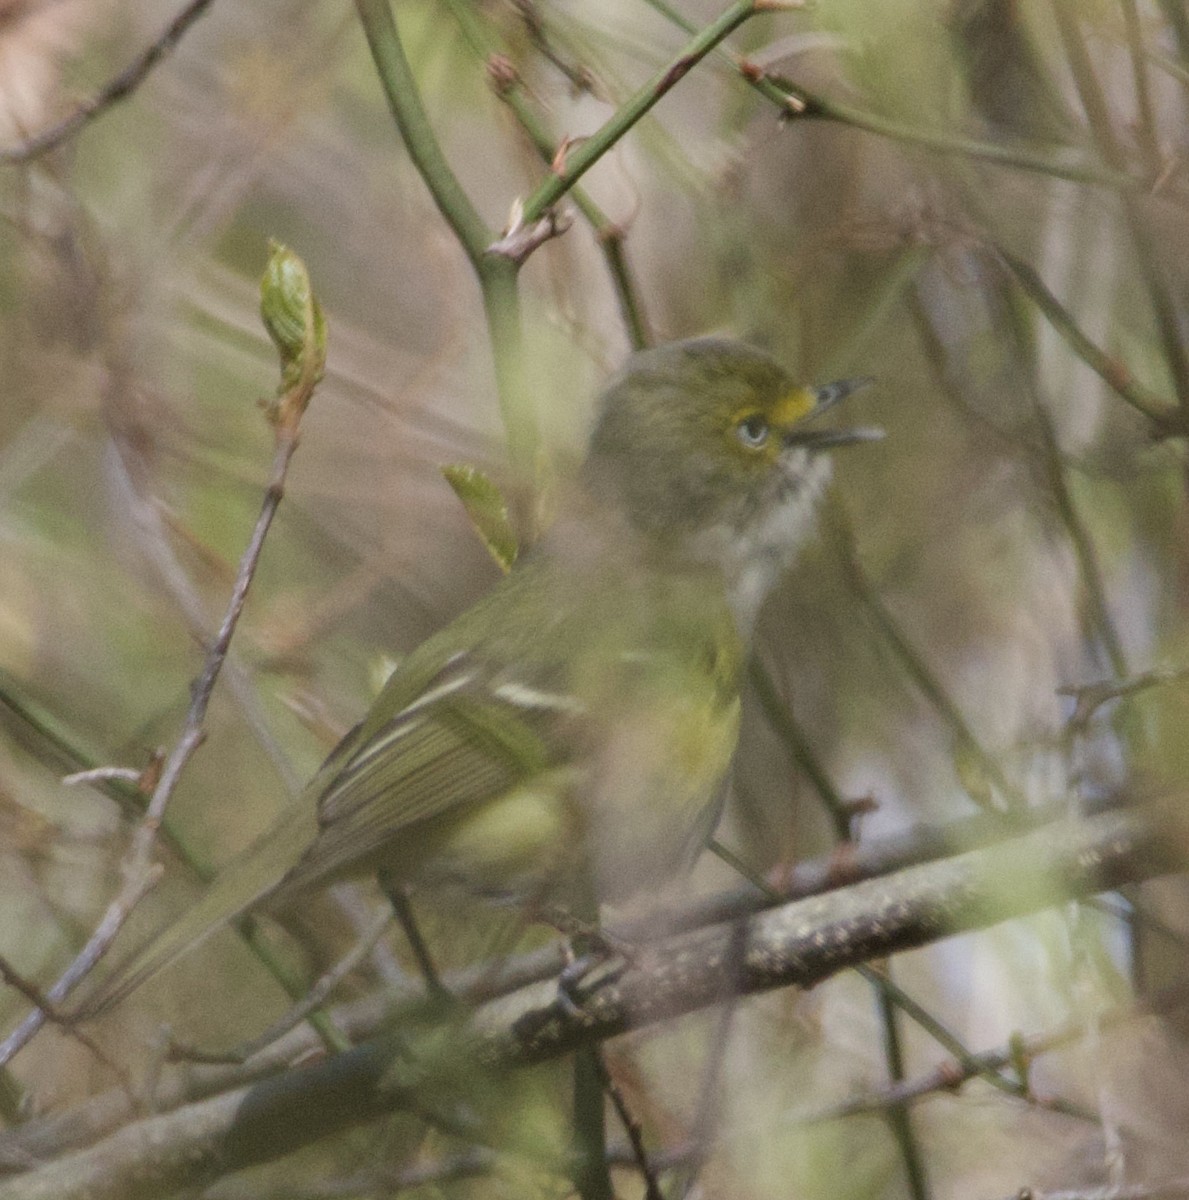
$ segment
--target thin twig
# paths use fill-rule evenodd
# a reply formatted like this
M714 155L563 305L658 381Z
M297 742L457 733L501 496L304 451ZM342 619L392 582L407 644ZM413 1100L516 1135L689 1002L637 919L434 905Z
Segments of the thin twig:
M1160 147L1155 107L1153 101L1147 61L1144 53L1143 32L1136 0L1121 0L1131 63L1139 122L1140 137L1147 160L1148 171L1155 177L1162 172Z
M1065 1190L1044 1190L1027 1186L1022 1187L1007 1200L1181 1200L1189 1195L1189 1177L1152 1183L1118 1186L1089 1187Z
M1157 249L1133 197L1126 194L1121 198L1134 249L1137 267L1146 284L1166 362L1180 406L1189 414L1189 359L1181 333L1179 308L1166 282L1160 253ZM1115 170L1123 169L1127 157L1111 122L1111 108L1096 74L1079 25L1077 8L1067 0L1053 0L1052 7L1058 30L1083 110L1101 156Z
M518 261L486 252L495 237L468 196L446 158L430 123L388 0L354 0L390 110L409 156L437 207L463 249L477 277L485 309L501 410L511 461L526 480L534 480L538 466L539 429L525 377L517 279ZM525 226L534 226L544 213L525 214ZM530 541L534 528L521 530Z
M586 67L570 63L554 48L548 36L537 6L534 0L513 0L513 7L521 19L531 43L540 54L567 78L576 94L596 94L596 83L592 72Z
M632 1113L621 1090L611 1076L604 1060L600 1057L598 1061L601 1070L603 1090L610 1099L627 1136L632 1159L644 1180L645 1188L645 1200L663 1200L663 1194L644 1144L642 1128Z
M892 875L905 868L995 844L1009 832L1019 834L1065 819L1067 808L1063 805L1014 814L1008 819L978 815L938 826L921 826L894 837L848 846L843 853L836 852L796 864L782 880L771 898L765 887L753 884L711 897L674 913L645 915L639 926L626 926L613 931L628 942L647 942L646 931L661 928L678 933L738 920L770 906L832 891L860 880ZM132 1113L111 1090L54 1117L33 1119L10 1133L0 1133L0 1161L52 1157L109 1134ZM154 1093L155 1111L163 1113L221 1092L270 1077L317 1051L318 1043L311 1031L299 1028L242 1066L199 1067L167 1079ZM550 946L495 966L489 961L443 977L448 992L470 1005L496 999L556 976L564 964L557 946ZM333 1020L353 1044L376 1035L400 1003L421 1000L425 990L418 984L333 1009ZM936 1022L927 1031L951 1055L963 1061L967 1051ZM928 1014L909 1012L912 1001L901 994L900 1004L923 1028Z
M67 970L44 995L50 1005L57 1005L64 1001L72 989L91 969L108 947L137 903L155 886L164 869L159 865L147 871L134 886L131 878L127 879L119 894L109 907L91 937ZM0 1066L4 1066L41 1029L48 1019L47 1011L38 1005L0 1045Z
M785 743L794 759L809 776L833 823L835 835L841 847L853 840L854 809L837 791L787 707L779 698L774 682L758 660L753 659L751 667L752 684L772 727ZM868 969L864 973L868 976L877 1000L889 1075L894 1080L902 1079L904 1072L900 1037L896 1019L896 1007L902 996L893 991L890 980ZM913 1200L928 1200L928 1189L924 1163L917 1140L906 1117L901 1114L893 1114L892 1131L903 1161Z
M852 530L840 505L831 505L830 515L847 581L857 597L863 601L870 616L906 672L950 729L956 743L956 753L971 760L985 781L993 785L1011 809L1024 807L1023 797L1019 789L1008 779L997 761L981 744L961 712L888 608L863 567L858 555ZM999 811L977 787L966 786L966 791L974 803L988 812Z
M813 1112L795 1116L796 1123L814 1123L876 1113L907 1106L934 1095L956 1093L972 1079L997 1075L1006 1068L1024 1072L1012 1087L1017 1096L1035 1105L1052 1108L1050 1101L1032 1092L1027 1069L1036 1058L1082 1040L1085 1035L1085 1022L1079 1017L1047 1032L1026 1037L1014 1036L1002 1046L961 1059L948 1060L917 1076ZM1143 1018L1153 1011L1171 1011L1172 1007L1183 1008L1189 1001L1182 990L1163 999L1158 998L1140 1008L1132 1007L1120 1008L1102 1016L1103 1025L1115 1025ZM1068 1114L1085 1118L1091 1115L1082 1111Z
M899 1010L912 1020L959 1063L993 1087L1006 1094L1019 1097L1021 1093L1019 1082L993 1069L984 1069L980 1064L978 1057L961 1042L958 1037L927 1010L901 989L884 970L866 964L856 968L856 972L873 984L879 984L883 995L888 996ZM1074 1107L1063 1101L1055 1101L1053 1106L1063 1111L1072 1111ZM1086 1115L1083 1110L1077 1110L1076 1115Z
M673 60L625 102L603 126L587 138L566 157L564 164L543 181L524 203L524 219L527 224L538 219L569 191L571 187L629 131L697 64L735 30L760 10L758 0L736 0L713 22L695 35Z
M1058 515L1074 553L1089 611L1087 635L1098 641L1116 678L1125 678L1129 671L1124 649L1109 608L1104 580L1096 549L1086 526L1077 510L1068 481L1051 415L1039 396L1034 396L1034 414L1041 436L1041 445L1045 470Z
M133 1094L133 1084L130 1076L124 1067L113 1059L87 1034L76 1026L68 1016L59 1012L56 1005L2 957L0 957L0 981L20 993L49 1022L61 1029L63 1033L85 1047L99 1062L112 1071L120 1081L126 1095L131 1098Z
M1123 190L1139 188L1143 182L1120 171L1062 161L1054 157L935 130L926 130L822 96L788 80L768 73L756 64L724 47L719 47L717 53L734 67L746 83L776 107L784 119L823 119L854 127L876 135L941 154L952 154L1060 178ZM693 24L663 0L645 0L649 5L672 23L690 34L695 30Z
M1110 611L1103 574L1092 538L1075 504L1052 416L1032 381L1036 371L1031 371L1024 378L1023 388L1031 407L1039 444L1036 452L1058 517L1074 554L1085 600L1081 618L1087 641L1100 647L1116 677L1123 678L1129 673L1124 650ZM990 298L1015 350L1017 362L1022 366L1029 362L1031 343L1018 306L1001 302L997 293Z
M445 0L471 50L485 61L489 80L498 98L505 103L543 161L549 166L558 156L558 139L550 133L529 98L514 64L503 53L473 5L462 0ZM641 300L624 253L625 225L611 220L593 200L585 189L575 186L570 197L594 232L603 254L629 338L634 350L649 345L651 339Z
M1133 696L1155 687L1180 684L1189 680L1189 668L1151 670L1131 678L1095 681L1082 685L1058 688L1058 694L1074 698L1075 707L1069 721L1076 730L1084 728L1099 708L1108 702Z
M357 968L370 953L392 920L391 911L382 908L374 917L354 946L315 982L304 997L264 1031L247 1043L219 1055L203 1052L175 1041L170 1045L170 1058L175 1061L182 1060L207 1063L243 1063L271 1045L322 1007L344 978Z
M995 246L995 253L1011 272L1018 284L1049 322L1076 357L1088 366L1124 400L1151 421L1158 432L1170 435L1184 434L1184 416L1177 407L1140 383L1123 363L1098 347L1080 328L1073 317L1030 265L1000 246Z
M890 1077L897 1079L904 1073L899 1057L899 1038L897 1031L888 1027L897 1009L916 1024L930 1037L962 1063L974 1062L974 1056L953 1032L896 984L886 969L863 963L854 970L874 988L879 1004L884 1029ZM713 841L710 848L750 881L756 889L774 903L779 903L778 893L769 887L766 881L757 877L735 856ZM914 1140L901 1131L906 1157L906 1167L915 1191L923 1183L924 1175L916 1153ZM985 1077L991 1085L1013 1094L1017 1091L1012 1082L991 1071ZM837 847L838 854L858 852L848 842Z
M684 1200L692 1194L718 1134L718 1127L722 1106L723 1072L739 1002L734 997L721 1006L709 1044L709 1050L699 1083L697 1105L687 1141L689 1155L681 1165L683 1169L674 1192L676 1200ZM737 960L744 950L746 930L744 922L735 922L730 952Z
M159 37L145 49L136 60L116 76L95 95L82 103L66 117L18 145L0 148L0 161L25 162L37 157L61 144L89 123L102 115L116 103L129 97L140 85L156 65L175 48L189 28L210 6L211 0L190 0L168 25Z
M282 498L287 471L299 441L296 423L278 425L273 463L260 514L240 564L226 612L192 690L192 698L180 736L162 765L161 776L136 831L123 868L124 882L88 942L55 983L44 993L51 1004L61 1004L104 954L141 899L156 884L162 870L150 862L158 830L186 764L204 740L203 724L213 689L225 659L259 561L265 538ZM0 1066L5 1064L37 1033L48 1017L39 1007L30 1013L0 1046Z
M917 1200L928 1200L929 1188L924 1158L908 1112L903 1108L893 1108L888 1114L888 1122L905 1170L910 1194ZM887 985L889 977L876 980L874 986L879 1018L883 1036L884 1056L892 1086L904 1080L906 1074L903 1046L893 994ZM881 976L886 976L891 967L884 963L882 969L877 968Z
M837 791L789 707L780 695L775 682L765 666L758 658L753 658L749 667L749 676L753 689L771 729L781 741L790 757L811 782L832 823L835 836L839 842L851 841L853 811L843 796Z

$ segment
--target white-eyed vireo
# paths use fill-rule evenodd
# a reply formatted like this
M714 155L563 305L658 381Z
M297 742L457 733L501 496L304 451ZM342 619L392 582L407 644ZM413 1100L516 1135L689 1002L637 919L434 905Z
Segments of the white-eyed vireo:
M204 897L175 923L115 968L87 1007L105 1008L222 923L251 909L282 907L298 893L342 877L381 870L400 883L459 882L478 893L562 909L580 892L611 902L665 879L695 857L716 822L723 781L736 744L744 653L758 606L803 541L829 474L829 448L868 437L867 431L818 429L810 422L865 381L802 388L767 354L735 341L699 338L635 354L605 391L583 469L562 515L542 541L488 595L408 656L395 670L365 717L332 752L294 807L222 873Z

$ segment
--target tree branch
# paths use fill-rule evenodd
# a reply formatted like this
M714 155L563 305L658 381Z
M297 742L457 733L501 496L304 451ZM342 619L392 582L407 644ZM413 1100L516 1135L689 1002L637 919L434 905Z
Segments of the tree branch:
M603 126L569 153L559 168L540 184L524 203L523 218L526 224L534 223L553 205L670 90L695 66L737 28L763 8L759 0L737 0L711 24L695 35L671 63L628 99Z
M94 96L80 104L69 115L20 144L0 148L0 161L27 162L44 154L61 144L89 123L103 114L116 103L129 97L144 80L155 66L173 50L189 28L209 7L211 0L190 0L154 42L150 44L134 62L113 78Z
M748 920L742 953L736 926L720 925L645 947L624 970L578 986L572 1001L561 1003L554 982L539 983L477 1011L472 1025L475 1060L493 1067L514 1067L556 1057L572 1049L710 1005L727 997L793 985L809 987L848 967L1171 870L1170 839L1149 816L1112 811L1074 824L1063 824L979 850L764 912ZM275 1079L130 1125L96 1145L0 1185L0 1200L142 1200L278 1157L322 1137L414 1103L413 1089L393 1080L397 1049L390 1040L379 1039Z
M924 825L878 840L844 844L826 855L800 862L786 872L774 889L785 903L830 892L862 880L883 877L909 867L990 846L1067 818L1068 806L1062 803L1000 817L981 814L935 826ZM125 1091L117 1089L93 1097L68 1110L27 1121L18 1128L0 1134L0 1167L54 1157L92 1143L114 1131L134 1114ZM190 1066L165 1078L153 1091L153 1111L163 1113L238 1087L276 1076L294 1062L307 1060L319 1050L319 1042L312 1030L295 1030L240 1065ZM550 945L503 962L484 961L446 976L443 982L450 994L474 1006L556 975L565 963L559 946ZM675 934L746 917L775 905L767 895L750 884L705 897L676 911L647 914L639 924L612 929L612 933L630 943L645 939L649 930L663 929ZM411 992L374 996L332 1010L333 1023L354 1043L377 1035L389 1011L415 995ZM929 1034L956 1057L962 1058L961 1046L934 1027ZM1086 815L1111 808L1105 800L1099 810L1089 806ZM921 1013L909 1013L919 1024Z

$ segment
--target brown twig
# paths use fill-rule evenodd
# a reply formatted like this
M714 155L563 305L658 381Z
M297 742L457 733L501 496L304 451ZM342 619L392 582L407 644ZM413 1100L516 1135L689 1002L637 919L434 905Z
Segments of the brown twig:
M67 116L18 145L0 148L0 161L27 162L55 148L121 100L128 98L144 80L155 66L174 49L189 28L209 7L211 0L190 0L158 36L134 62L113 78L96 94L80 104Z
M1189 1177L1153 1183L1119 1186L1090 1187L1059 1191L1048 1191L1026 1186L1020 1188L1009 1200L1181 1200L1189 1195Z
M893 874L905 868L992 844L1009 833L1020 834L1065 817L1065 804L1013 815L1007 827L1001 819L979 815L937 826L921 826L898 836L855 845L844 861L834 853L799 863L780 882L778 903L825 893L858 881ZM56 1117L36 1119L7 1134L0 1133L0 1163L59 1155L109 1133L132 1114L116 1093L106 1092ZM271 1077L318 1049L318 1038L308 1030L296 1030L240 1066L201 1066L169 1079L154 1091L155 1112L163 1113L223 1091ZM556 975L563 965L559 949L551 945L497 966L488 961L446 976L443 982L451 994L470 1004L494 999ZM636 926L615 931L629 942L643 940L647 929L665 928L675 933L739 919L774 904L765 893L750 884L706 899L677 913L649 914ZM408 990L335 1008L331 1016L353 1044L376 1035L396 1005L413 994ZM963 1057L960 1048L932 1034L956 1058ZM704 1126L695 1120L695 1131Z
M98 1061L111 1070L121 1081L122 1087L129 1098L133 1097L133 1087L131 1078L125 1069L108 1055L89 1035L74 1025L69 1016L60 1012L55 1004L1 956L0 959L0 980L18 992L49 1021L92 1053Z
M1025 1038L1014 1037L1001 1047L971 1056L964 1061L955 1058L947 1059L925 1073L849 1099L795 1119L799 1123L814 1123L885 1112L906 1107L932 1095L957 1092L968 1082L1032 1060L1042 1055L1077 1041L1085 1035L1085 1022L1079 1019L1065 1024L1047 1033ZM1034 1095L1026 1079L1020 1079L1013 1090L1020 1098L1043 1107L1049 1107L1045 1099ZM1136 1018L1136 1010L1128 1009L1111 1015L1112 1022Z
M644 1143L641 1125L632 1113L620 1088L611 1075L604 1060L600 1055L599 1066L602 1077L602 1088L611 1101L621 1124L627 1136L632 1160L643 1178L645 1186L645 1200L663 1200L663 1194L659 1186L654 1165L651 1161Z
M370 953L392 920L392 912L382 908L375 916L354 947L319 978L304 997L262 1033L247 1043L221 1055L212 1055L174 1041L170 1048L170 1059L209 1063L243 1063L275 1042L305 1020L311 1014L323 1006L342 980L355 969Z
M192 697L182 732L162 767L161 776L136 831L123 868L124 882L85 946L45 995L52 1006L61 1004L104 955L138 903L157 882L162 870L150 861L162 817L189 760L205 738L203 726L211 694L225 660L263 549L263 544L284 493L286 474L299 440L297 419L277 423L274 459L262 507L248 545L240 561L231 597L215 639L208 651L202 669L192 689ZM49 1014L38 1005L0 1045L0 1065L6 1064L44 1025Z

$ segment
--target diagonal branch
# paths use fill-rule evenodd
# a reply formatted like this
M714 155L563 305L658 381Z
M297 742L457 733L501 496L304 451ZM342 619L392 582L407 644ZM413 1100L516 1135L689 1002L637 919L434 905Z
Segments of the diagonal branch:
M60 145L89 123L102 115L116 103L130 97L156 65L173 50L190 27L209 7L211 0L190 0L164 30L142 53L136 60L107 83L99 92L76 107L69 115L18 145L0 148L0 162L27 162L40 156Z
M573 187L577 180L649 112L664 95L737 28L758 12L771 7L758 0L736 0L713 22L695 35L672 62L628 99L603 126L569 153L560 167L540 184L524 203L523 218L526 224L532 224Z
M574 1048L714 1004L731 995L791 986L811 987L847 967L1135 881L1172 869L1169 838L1147 816L1113 811L1075 824L1064 824L1003 843L762 913L748 920L742 954L734 926L717 926L646 947L623 972L578 989L577 1001L558 1002L556 983L539 984L480 1009L474 1018L472 1049L478 1064L513 1067L556 1057ZM143 1200L278 1157L325 1136L413 1104L425 1085L425 1072L407 1064L407 1048L381 1038L283 1076L128 1126L90 1148L0 1184L0 1200Z
M997 844L1006 836L1019 836L1068 818L1068 805L1060 802L1003 817L980 814L936 826L920 825L897 836L845 845L823 856L798 863L777 883L778 905L818 895L865 880L885 876L909 867ZM103 1093L63 1112L32 1119L0 1136L0 1171L6 1164L52 1158L94 1142L111 1133L134 1114L125 1093L118 1089ZM242 1065L193 1066L160 1082L154 1092L154 1111L161 1113L275 1076L295 1062L307 1060L319 1050L318 1038L308 1029L295 1030ZM560 948L552 944L501 963L484 961L443 978L448 992L475 1006L554 976L565 966ZM612 930L629 944L646 939L649 930L664 929L674 934L745 918L774 905L766 893L749 884L706 897L678 910L647 914L639 923ZM387 1020L390 1010L413 996L399 991L384 997L374 996L334 1009L333 1021L354 1043L376 1036ZM961 1062L962 1048L933 1027L929 1034ZM1108 811L1115 805L1105 801L1091 812ZM920 1012L908 1014L920 1023Z

